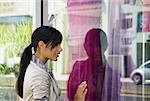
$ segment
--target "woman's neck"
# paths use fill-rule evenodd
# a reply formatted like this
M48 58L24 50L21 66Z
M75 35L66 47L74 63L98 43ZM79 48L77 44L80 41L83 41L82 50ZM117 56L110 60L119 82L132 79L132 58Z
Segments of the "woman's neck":
M39 58L40 61L44 64L49 60L45 58L44 57L37 53L35 53L35 55L38 59Z

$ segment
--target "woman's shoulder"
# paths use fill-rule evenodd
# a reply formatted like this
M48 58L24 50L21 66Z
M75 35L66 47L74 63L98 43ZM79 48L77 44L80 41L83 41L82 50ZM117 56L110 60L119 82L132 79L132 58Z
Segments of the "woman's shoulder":
M77 60L74 64L74 66L81 67L85 65L86 61L84 60L80 60L82 61Z
M35 65L31 63L30 63L26 71L25 76L25 81L29 83L30 81L30 85L32 85L38 83L39 84L45 82L45 84L48 84L50 80L49 77L48 73L44 71L40 70L42 69L37 69L39 68L35 66L37 65Z
M27 74L30 74L30 76L42 76L40 77L44 76L48 77L49 76L47 72L37 66L35 63L31 62L30 63L26 71Z

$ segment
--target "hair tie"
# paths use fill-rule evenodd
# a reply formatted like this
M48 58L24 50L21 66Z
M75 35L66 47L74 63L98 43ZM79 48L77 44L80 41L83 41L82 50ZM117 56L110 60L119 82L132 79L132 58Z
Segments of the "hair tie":
M32 54L32 55L35 54L34 47L31 48Z

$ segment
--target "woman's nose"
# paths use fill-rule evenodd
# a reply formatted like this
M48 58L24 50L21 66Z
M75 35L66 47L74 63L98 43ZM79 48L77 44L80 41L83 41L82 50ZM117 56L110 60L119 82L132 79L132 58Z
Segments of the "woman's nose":
M62 47L60 45L60 52L63 51Z

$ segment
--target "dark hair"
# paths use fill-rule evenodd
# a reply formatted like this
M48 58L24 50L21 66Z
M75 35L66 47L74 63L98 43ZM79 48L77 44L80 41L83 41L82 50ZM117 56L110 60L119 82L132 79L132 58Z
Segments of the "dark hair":
M25 73L28 66L31 60L32 56L32 47L34 47L34 49L35 53L38 45L39 40L40 41L44 41L43 42L48 45L49 44L53 45L52 46L52 48L50 49L52 49L56 46L61 43L62 39L62 35L61 34L57 29L47 26L42 26L38 28L33 32L31 39L31 44L25 48L25 49L21 57L20 65L19 74L16 84L16 90L18 95L22 98L23 98L23 86Z

